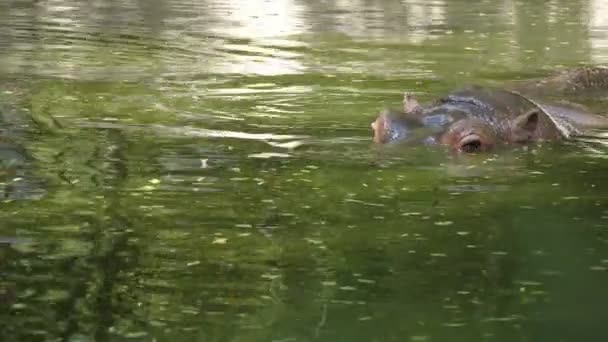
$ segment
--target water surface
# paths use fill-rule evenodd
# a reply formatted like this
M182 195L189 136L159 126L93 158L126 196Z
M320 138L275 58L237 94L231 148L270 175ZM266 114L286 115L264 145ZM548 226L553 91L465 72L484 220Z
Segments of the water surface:
M608 55L607 1L509 1L304 1L300 0L108 1L89 2L60 0L34 3L7 0L0 5L0 109L9 143L1 146L0 195L0 341L604 341L608 257L607 148L604 139L538 146L492 155L453 158L439 148L384 149L372 146L369 124L381 107L399 107L402 91L409 90L425 101L461 85L475 83L495 86L583 64L605 63ZM606 98L599 98L593 103L600 109Z

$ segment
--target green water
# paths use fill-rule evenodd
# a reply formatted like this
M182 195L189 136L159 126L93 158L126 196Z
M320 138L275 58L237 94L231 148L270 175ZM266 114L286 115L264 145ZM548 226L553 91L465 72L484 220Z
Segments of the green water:
M540 146L496 154L453 158L440 148L379 148L371 144L370 123L381 108L400 106L402 92L408 90L427 101L453 88L472 83L494 85L550 74L555 69L608 62L608 3L600 0L505 1L306 1L302 0L110 1L7 1L0 3L0 110L6 122L1 128L7 142L0 145L0 341L605 341L608 273L608 147L603 139ZM606 98L596 98L595 105L601 109Z

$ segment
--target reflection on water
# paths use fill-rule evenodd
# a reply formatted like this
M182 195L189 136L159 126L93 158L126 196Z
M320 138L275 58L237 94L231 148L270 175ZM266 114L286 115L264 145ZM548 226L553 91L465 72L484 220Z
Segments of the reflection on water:
M565 144L551 144L497 154L454 158L438 148L381 149L371 145L370 121L382 107L398 107L405 89L426 100L466 83L501 85L516 79L545 75L555 68L605 60L607 29L603 23L604 1L414 1L369 0L351 1L260 0L80 1L57 0L37 2L8 1L0 3L0 109L12 132L0 157L20 162L1 168L0 282L0 341L232 340L259 341L603 341L607 260L606 146L602 137ZM601 96L593 108L604 108Z
M291 36L301 34L306 32L306 23L302 17L303 5L295 0L288 0L271 2L267 2L263 5L254 2L243 0L212 0L207 2L204 8L212 10L208 13L214 16L213 22L220 24L214 27L210 27L210 31L220 36L227 35L233 37L248 39L259 39Z
M608 49L608 37L606 33L606 28L608 27L608 23L606 20L606 14L608 14L608 2L604 0L594 0L589 2L589 38L593 53L592 55L594 63L606 63L606 57Z
M334 71L354 70L374 74L396 71L395 67L409 70L426 59L422 53L429 46L445 47L445 52L467 55L474 60L497 65L524 67L538 58L546 64L564 64L556 58L580 61L589 59L589 44L592 49L593 61L601 62L604 48L603 16L605 3L598 0L575 6L563 1L523 4L513 1L485 2L466 4L460 1L391 1L327 2L290 0L265 2L263 6L251 1L210 0L191 3L176 0L164 2L155 1L99 2L54 1L7 7L1 19L8 24L2 31L3 41L12 52L4 56L2 67L5 71L33 70L36 74L68 77L121 78L126 80L197 73L214 73L273 75L306 74L333 62L333 58L323 58L327 53L348 61L360 54L356 47L342 46L335 40L363 40L355 45L370 44L365 50L377 61L399 59L404 63L382 70L382 63L364 71L363 65L350 64L344 69L333 66ZM381 42L420 45L422 52L410 46L408 54L399 54L383 48ZM315 36L314 32L325 32L323 36ZM112 48L100 50L105 45Z

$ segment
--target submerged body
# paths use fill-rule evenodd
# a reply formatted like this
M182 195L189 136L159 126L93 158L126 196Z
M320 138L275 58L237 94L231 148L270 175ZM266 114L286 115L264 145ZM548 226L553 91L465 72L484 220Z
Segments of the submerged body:
M383 111L372 125L374 132L374 141L378 143L387 143L409 141L443 144L459 152L487 151L501 144L517 144L547 140L560 140L583 134L588 131L599 128L608 128L608 119L588 112L583 107L561 103L544 103L522 94L518 88L511 90L471 87L450 93L439 100L422 106L408 93L405 97L403 110L399 112L391 111ZM594 82L586 84L572 84L575 80L585 79L575 71L565 74L572 80L567 89L582 91L591 84L596 92L603 85L608 83L608 69L593 68ZM533 82L535 91L549 91L542 84L553 86L556 82L555 77L544 83L537 81ZM524 84L519 88L524 89L534 87L529 84ZM589 69L581 69L577 72L587 74Z

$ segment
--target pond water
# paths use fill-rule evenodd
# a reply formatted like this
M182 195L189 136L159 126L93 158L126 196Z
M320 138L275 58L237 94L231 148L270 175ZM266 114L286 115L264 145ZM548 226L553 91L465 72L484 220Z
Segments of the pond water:
M425 101L465 84L499 85L516 80L542 76L571 66L608 63L608 0L515 1L511 0L358 1L286 0L24 1L10 0L0 3L0 110L5 120L1 145L0 278L0 341L606 341L608 296L608 144L602 139L543 145L495 154L453 158L440 148L379 148L371 144L370 123L383 107L398 107L405 89ZM608 97L597 97L592 103L601 108Z

